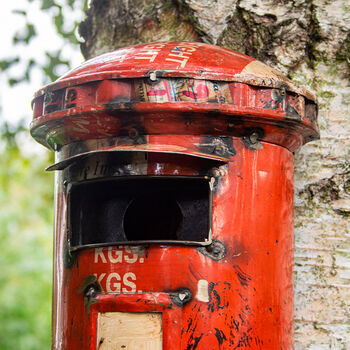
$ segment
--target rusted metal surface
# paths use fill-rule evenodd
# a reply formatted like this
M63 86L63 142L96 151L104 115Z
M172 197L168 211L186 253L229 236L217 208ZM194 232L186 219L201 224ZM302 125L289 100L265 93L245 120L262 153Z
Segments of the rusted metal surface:
M204 44L175 42L150 45L140 45L127 49L122 49L88 61L80 67L38 92L33 101L34 118L31 127L32 135L41 143L56 150L67 144L82 140L111 137L128 133L132 127L139 134L207 134L241 136L250 128L257 127L261 129L261 138L265 141L285 146L293 151L302 144L319 136L316 120L317 111L314 97L305 90L295 86L285 77L276 71L249 57L230 50ZM160 63L163 70L159 71Z
M253 58L226 48L195 42L164 42L156 43L142 44L110 52L89 60L77 68L71 71L52 84L36 93L36 97L44 94L47 89L51 91L83 83L99 80L146 77L154 80L158 77L188 77L199 79L241 82L256 86L267 86L273 88L280 88L284 86L291 91L315 101L314 95L305 89L295 85L285 76L276 70L258 61Z
M102 344L97 331L99 313L122 312L162 312L163 349L293 349L293 156L291 152L307 141L319 137L316 119L317 109L313 95L295 86L283 76L251 58L229 50L204 44L175 42L141 45L107 54L88 62L37 93L34 102L34 117L31 133L39 142L56 151L56 163L50 170L60 170L57 177L53 315L53 349L97 349ZM142 216L127 220L129 208L141 198L140 212L154 213L147 206L156 195L156 184L170 177L176 186L168 197L179 198L191 206L179 206L181 216L172 233L156 244L159 237L140 224L137 234L127 232L130 222L142 222ZM211 191L200 194L205 185L192 193L180 179L205 180ZM182 239L181 232L192 232L204 230L202 241L194 240L194 246L187 245L190 240ZM81 188L76 193L87 193L85 201L73 200L75 188ZM133 183L136 187L133 201L124 193ZM191 216L195 208L204 208L206 212L195 217ZM201 225L202 216L210 218L210 225ZM154 219L154 227L165 218L161 215ZM91 206L92 197L98 199L98 205ZM187 224L194 230L182 231ZM95 230L95 219L102 223Z
M93 348L95 340L90 343L89 337L79 337L78 334L86 334L83 323L95 330L82 294L77 292L87 276L94 275L103 291L93 298L99 300L99 295L113 298L120 294L126 294L123 300L137 298L145 293L174 293L181 288L188 288L194 297L181 308L177 322L182 323L181 347L172 345L163 349L186 349L190 346L200 349L240 348L264 349L264 344L291 349L293 344L292 323L293 318L292 251L293 209L292 205L293 191L293 174L292 154L284 148L263 143L260 150L249 150L241 139L232 139L237 155L232 155L228 164L217 167L219 174L214 188L212 213L213 219L212 233L216 243L206 248L187 247L182 245L168 246L151 245L134 250L128 246L114 246L83 249L78 252L72 252L75 261L70 269L64 268L61 262L65 253L67 219L64 211L57 224L56 249L56 288L58 304L53 313L60 320L55 332L57 338L56 348ZM169 176L189 175L189 170L181 158L175 165L166 154L163 161L157 160L160 154L155 154L147 160L147 171L148 175ZM73 182L96 177L94 170L100 159L95 159L95 163L86 164L93 171L81 171L81 175L68 168L63 173L63 178ZM66 206L67 195L61 192L58 199L60 209ZM202 167L191 161L193 176L203 171ZM135 166L132 172L140 175L146 167ZM136 312L138 304L122 309ZM90 305L92 311L98 302Z

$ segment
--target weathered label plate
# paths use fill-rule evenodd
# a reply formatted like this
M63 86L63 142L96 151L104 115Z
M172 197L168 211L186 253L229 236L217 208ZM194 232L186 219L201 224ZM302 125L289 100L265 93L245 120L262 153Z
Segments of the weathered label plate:
M99 313L98 320L98 329L97 350L162 350L162 313L140 313L118 312L107 312L105 313Z

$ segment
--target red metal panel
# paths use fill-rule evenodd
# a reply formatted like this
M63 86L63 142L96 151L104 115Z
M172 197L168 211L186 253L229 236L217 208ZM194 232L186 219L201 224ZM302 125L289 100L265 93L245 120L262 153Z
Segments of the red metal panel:
M293 286L292 282L293 246L293 169L292 154L283 148L267 144L257 151L247 149L241 140L235 138L232 142L237 153L224 169L213 199L213 239L222 242L226 251L224 258L217 261L207 254L205 248L178 246L152 246L132 252L129 247L109 247L84 250L78 253L77 260L71 268L65 269L60 265L56 265L56 288L60 292L55 319L60 320L55 329L56 348L88 348L83 344L84 325L92 323L85 304L83 294L77 292L87 276L95 274L104 294L134 293L135 298L144 293L175 293L183 288L189 288L194 298L183 306L181 347L169 346L164 349L187 349L191 346L197 349L231 349L239 348L262 349L293 348ZM150 159L149 174L165 175L174 174L179 175L188 174L188 170L163 166L167 159ZM58 217L56 237L60 242L65 232L65 215ZM64 248L59 242L58 262L62 259ZM59 197L59 203L65 202L65 197L62 193ZM98 303L91 305L91 309L98 307ZM104 300L103 295L96 300Z
M318 129L316 121L317 110L314 96L306 90L298 87L280 73L249 57L227 49L200 43L163 42L165 43L143 44L109 53L88 61L50 85L38 91L33 101L34 119L31 126L32 136L46 146L56 150L63 146L76 141L121 135L134 125L142 126L144 134L203 134L241 136L249 128L258 127L262 130L260 138L267 142L275 143L288 148L293 151L302 144L318 137ZM287 142L289 134L293 134L294 141ZM297 133L299 140L294 139Z
M163 43L142 44L131 47L120 49L113 52L102 55L87 61L79 67L69 72L52 85L54 89L64 87L73 82L84 83L92 81L109 79L114 78L132 78L145 76L149 75L150 71L161 71L163 76L177 76L182 77L187 76L206 79L227 78L241 72L244 67L255 59L237 52L224 48L202 43L180 42L161 42Z
M37 141L57 152L57 164L51 168L62 170L57 177L53 302L53 349L96 349L96 319L98 312L126 311L130 312L151 311L162 312L164 345L166 350L223 349L293 349L293 151L306 142L318 138L317 107L314 96L273 69L254 59L231 50L201 43L165 42L138 45L103 55L89 61L38 92L33 101L33 118L31 133ZM84 246L80 243L70 248L69 193L71 187L84 181L148 176L153 177L199 177L208 182L211 201L209 205L212 241L196 242L197 246L164 243L135 246Z

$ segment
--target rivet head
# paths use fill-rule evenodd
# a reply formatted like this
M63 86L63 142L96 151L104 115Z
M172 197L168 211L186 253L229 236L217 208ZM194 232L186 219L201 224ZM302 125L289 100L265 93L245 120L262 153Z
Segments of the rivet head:
M134 128L133 128L129 129L129 130L128 134L131 139L133 139L137 138L139 134L138 135L138 131Z
M215 153L220 155L224 153L224 150L222 146L220 145L215 145L214 149L214 153Z
M182 288L174 293L170 293L170 296L172 300L176 305L181 306L189 302L192 298L192 294L190 290L186 288Z
M220 254L221 250L218 246L214 246L212 250L212 252L215 256L216 255Z
M213 177L217 178L221 176L220 170L217 168L213 168L211 172Z
M211 244L203 247L197 248L198 251L204 255L216 261L222 260L225 257L226 253L226 248L224 243L218 240L213 240Z
M254 132L250 134L249 137L250 142L253 144L257 143L257 142L259 138L259 134L256 132Z
M156 81L157 79L156 72L151 72L150 76L150 80L152 81Z

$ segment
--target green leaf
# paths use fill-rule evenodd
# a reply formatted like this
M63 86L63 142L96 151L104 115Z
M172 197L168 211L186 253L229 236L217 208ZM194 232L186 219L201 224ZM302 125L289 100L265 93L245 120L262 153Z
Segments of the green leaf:
M24 10L14 9L16 10L12 10L12 13L21 15L26 16L27 14L28 13Z
M63 37L64 38L68 39L70 43L74 44L78 44L79 43L76 37L75 32L76 27L77 29L78 24L74 22L74 28L70 31L65 31L63 27L64 27L64 17L62 12L62 8L59 8L59 12L58 13L54 18L54 22L57 33Z
M55 0L42 0L41 5L41 10L46 10L52 8L50 7L54 7L57 6L55 2L53 1Z
M28 44L32 38L36 36L36 31L34 25L30 23L27 23L25 29L25 34L23 35L21 35L17 33L15 35L13 38L13 44L22 43Z
M64 20L63 17L62 10L60 9L58 14L54 17L54 22L57 32L60 33L63 31L63 24Z
M72 9L74 8L75 0L66 0L67 5Z
M61 65L65 65L68 69L70 66L69 60L65 60L61 59L60 54L61 56L61 51L58 51L54 53L45 52L46 56L48 60L47 64L43 66L42 67L43 72L49 77L51 81L57 80L59 76L56 72L56 68Z
M8 81L9 86L12 87L19 84L20 83L24 81L24 78L9 78Z
M26 129L22 120L18 124L11 126L10 126L8 122L4 122L1 124L0 133L1 139L5 140L6 141L8 146L12 147L16 147L16 143L15 138L18 133L22 131L27 130Z
M32 70L37 64L33 59L30 59L27 64L26 69L24 75L25 80L28 81L30 80L30 74Z
M20 61L19 57L15 57L13 58L0 60L0 71L4 71L11 67L13 65L19 62Z

